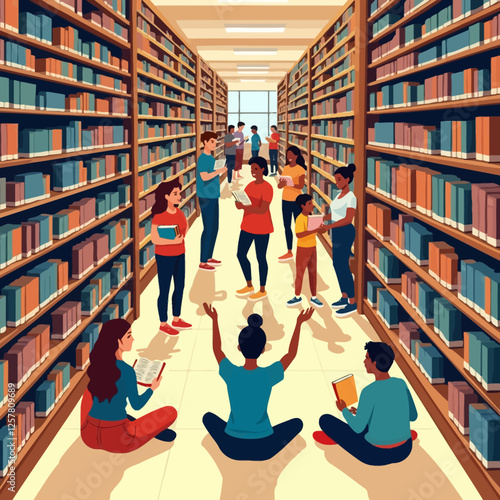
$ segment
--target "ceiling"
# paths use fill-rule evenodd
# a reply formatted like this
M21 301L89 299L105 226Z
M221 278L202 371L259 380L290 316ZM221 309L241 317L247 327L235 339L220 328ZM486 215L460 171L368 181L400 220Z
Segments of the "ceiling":
M307 48L325 26L336 14L340 6L346 4L345 0L153 0L175 31L184 38L191 48L196 49L203 59L210 64L229 85L230 90L275 90L279 82L299 59ZM276 54L261 54L249 55L235 54L233 49L255 49L259 51L266 49L275 49ZM238 32L242 28L248 30L265 28L280 29L285 31L268 33L248 32ZM226 32L227 25L232 26L236 25L237 32ZM242 65L252 67L248 69L237 67Z

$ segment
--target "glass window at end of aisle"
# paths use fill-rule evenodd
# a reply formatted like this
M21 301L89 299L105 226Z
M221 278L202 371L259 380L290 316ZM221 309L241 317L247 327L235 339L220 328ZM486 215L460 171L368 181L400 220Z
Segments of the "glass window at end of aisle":
M254 125L258 127L257 133L258 133L261 139L262 144L268 143L265 138L269 136L269 115L266 113L240 113L240 118L245 124L244 134L250 136L251 138L252 134L251 127Z
M228 113L238 113L239 111L239 91L229 91L228 94Z
M230 125L234 125L235 129L237 129L237 124L240 120L239 119L239 115L236 113L232 113L228 114L228 126Z
M269 91L241 91L240 94L239 109L240 113L269 113Z
M277 113L277 92L269 92L269 112L274 114Z

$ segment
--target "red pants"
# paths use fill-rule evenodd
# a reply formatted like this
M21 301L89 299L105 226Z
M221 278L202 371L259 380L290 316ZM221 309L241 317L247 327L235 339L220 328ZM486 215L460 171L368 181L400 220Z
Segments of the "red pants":
M236 151L236 155L234 171L238 171L242 169L243 159L244 153L244 149L237 149Z
M177 412L174 407L163 407L133 421L127 419L116 421L105 421L96 419L88 415L92 406L92 396L87 389L83 397L81 408L81 437L85 444L91 448L103 450L114 453L127 453L140 448L162 431L168 428L176 420Z
M295 293L298 297L301 293L304 274L306 269L308 269L310 288L312 296L315 296L317 291L317 252L316 247L303 247L297 246L296 263L296 270Z

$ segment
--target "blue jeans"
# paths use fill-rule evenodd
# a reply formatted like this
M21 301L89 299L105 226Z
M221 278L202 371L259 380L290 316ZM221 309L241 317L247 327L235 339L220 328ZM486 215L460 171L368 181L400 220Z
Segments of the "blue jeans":
M179 317L181 313L182 300L185 281L185 253L178 256L164 256L156 254L157 270L159 289L160 293L157 302L158 311L161 323L168 321L168 301L170 286L173 277L174 287L172 298L173 317Z
M291 227L292 221L292 214L293 216L294 222L298 216L301 212L300 208L295 201L290 201L282 200L282 208L283 220L285 231L287 249L291 251L293 247L293 232Z
M341 292L347 294L349 298L354 298L355 296L353 277L349 265L349 261L351 254L352 256L351 250L355 237L355 229L353 225L349 224L350 225L333 228L331 231L333 265L336 272Z
M320 427L326 434L345 450L360 461L368 465L379 466L402 462L410 455L412 448L412 440L411 438L401 445L394 448L380 448L369 443L365 438L366 430L359 434L352 430L348 424L337 418L331 415L326 414L321 417L319 421Z
M276 173L278 169L278 150L276 149L269 149L270 163L270 173Z
M251 245L254 241L259 268L260 286L262 287L266 285L268 270L268 266L266 257L270 234L252 234L241 230L238 244L237 256L246 281L252 281L251 265L247 255Z
M265 438L253 439L249 439L237 438L226 434L225 430L227 423L216 415L209 412L204 415L203 422L207 430L217 444L223 454L234 460L249 461L262 461L271 459L284 448L299 434L303 427L303 422L299 419L292 419L277 425L273 427L273 434Z
M227 174L228 182L231 183L232 181L233 171L235 166L236 156L237 155L226 155L226 160Z
M204 227L201 238L201 251L200 262L205 263L212 258L219 227L219 198L212 199L210 198L199 198L201 213Z
M251 150L252 157L256 157L259 156L259 152L260 150L258 149L256 150Z

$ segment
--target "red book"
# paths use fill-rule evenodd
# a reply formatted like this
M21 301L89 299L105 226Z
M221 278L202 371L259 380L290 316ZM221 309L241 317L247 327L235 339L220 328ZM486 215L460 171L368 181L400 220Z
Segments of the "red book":
M39 324L26 334L31 337L39 338L40 362L43 362L48 356L50 349L50 325Z
M4 355L4 359L8 361L8 379L9 383L13 383L18 390L22 385L23 373L23 365L22 350L22 346L16 344L7 351Z
M495 247L499 247L500 245L500 191L495 193L488 193L486 196L486 239L487 243Z

